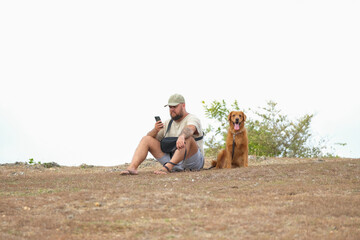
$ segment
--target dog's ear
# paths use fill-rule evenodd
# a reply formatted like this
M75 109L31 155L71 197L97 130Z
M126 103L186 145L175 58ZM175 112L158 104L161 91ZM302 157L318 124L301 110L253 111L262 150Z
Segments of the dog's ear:
M245 122L247 118L247 117L243 112L243 121Z
M231 111L228 116L228 120L230 123L231 119L231 118L233 111Z

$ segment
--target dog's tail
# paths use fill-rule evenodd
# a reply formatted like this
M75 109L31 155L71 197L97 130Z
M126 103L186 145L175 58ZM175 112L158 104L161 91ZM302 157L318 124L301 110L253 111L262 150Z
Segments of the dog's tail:
M217 161L218 160L212 160L211 167L212 168L216 167Z
M211 169L216 167L216 165L217 161L213 160L212 159L211 166L208 168L204 168L204 170L211 170Z
M222 150L218 153L217 160L212 160L211 165L212 166L208 168L205 170L209 170L216 167L219 161L220 165L223 161L223 159L225 152L226 151Z

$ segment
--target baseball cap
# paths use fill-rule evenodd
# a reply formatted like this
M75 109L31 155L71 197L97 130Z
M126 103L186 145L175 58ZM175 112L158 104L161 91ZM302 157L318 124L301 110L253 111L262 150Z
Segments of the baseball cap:
M179 94L175 94L171 96L170 97L168 101L168 104L163 107L172 106L176 106L181 103L185 103L185 100L183 96Z

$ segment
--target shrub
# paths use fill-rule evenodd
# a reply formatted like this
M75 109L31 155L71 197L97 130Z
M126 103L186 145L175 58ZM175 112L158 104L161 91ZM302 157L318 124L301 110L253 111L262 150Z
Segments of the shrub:
M60 167L60 165L55 162L49 162L47 163L40 164L45 168Z

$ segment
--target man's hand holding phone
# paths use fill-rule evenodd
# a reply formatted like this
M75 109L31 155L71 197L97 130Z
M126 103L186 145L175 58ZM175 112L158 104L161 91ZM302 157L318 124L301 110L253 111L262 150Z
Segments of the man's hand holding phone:
M155 116L156 123L155 124L155 128L158 132L159 131L164 127L164 125L161 120L159 116Z

